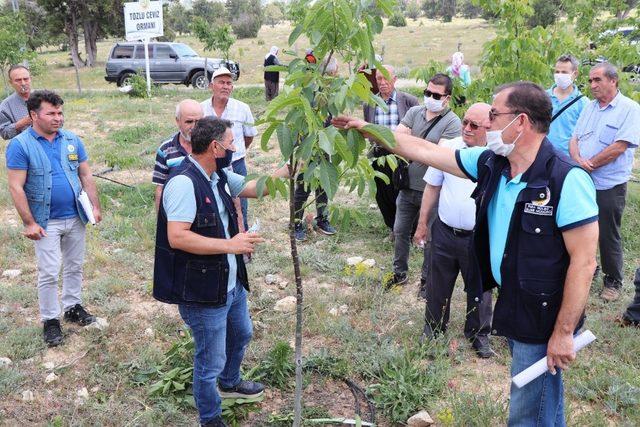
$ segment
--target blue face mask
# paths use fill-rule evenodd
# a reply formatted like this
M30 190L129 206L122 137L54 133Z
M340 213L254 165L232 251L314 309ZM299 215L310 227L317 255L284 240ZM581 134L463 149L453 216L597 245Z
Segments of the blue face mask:
M230 166L232 161L233 151L227 150L225 148L225 156L220 158L216 158L216 164L217 170L220 170L226 168Z

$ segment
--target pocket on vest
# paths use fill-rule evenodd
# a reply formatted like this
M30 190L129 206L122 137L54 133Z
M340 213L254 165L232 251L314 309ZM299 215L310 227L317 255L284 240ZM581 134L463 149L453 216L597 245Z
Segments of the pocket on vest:
M517 321L517 330L524 335L534 338L548 338L552 333L562 299L562 294L563 288L558 286L556 281L551 280L529 279L520 280L519 299L515 312Z
M24 189L28 200L41 201L44 199L43 185L44 183L44 168L32 168L27 170L27 179L25 183Z
M214 262L196 261L192 260L187 262L183 287L182 297L185 301L219 305L226 304L226 296L227 284L225 278L225 273L226 265L219 262Z

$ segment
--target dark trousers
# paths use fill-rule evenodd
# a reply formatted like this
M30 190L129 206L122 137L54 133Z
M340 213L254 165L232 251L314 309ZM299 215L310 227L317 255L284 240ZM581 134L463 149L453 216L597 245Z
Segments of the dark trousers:
M625 312L623 316L629 320L633 322L640 322L640 267L635 272L634 282L635 288L635 294L634 299Z
M623 251L620 230L623 211L625 207L627 183L624 183L607 190L598 190L596 193L597 202L599 209L599 226L600 230L599 239L600 260L604 277L604 285L610 287L619 288L622 286L623 274Z
M376 201L386 226L393 230L396 213L396 201L398 194L398 192L391 181L392 173L391 167L388 164L380 165L375 160L372 164L373 169L389 177L389 184L385 183L382 179L375 177L376 193Z
M270 101L278 95L279 91L279 83L264 79L265 89L265 95L266 101Z
M300 173L296 179L296 185L294 193L294 204L296 223L301 223L304 213L304 206L310 194L310 189L305 188L304 178L304 174ZM315 192L316 197L315 201L317 214L316 219L327 219L327 211L326 211L328 200L326 193L319 187Z
M435 332L442 332L446 330L450 315L450 303L454 287L458 274L462 274L465 285L481 280L478 272L471 268L469 260L470 254L470 235L466 236L457 235L437 217L432 227L431 258L430 277L427 281L426 298L425 323ZM464 330L465 337L472 340L477 336L487 336L490 331L492 315L492 295L490 290L483 294L482 301L477 301L468 293L467 300L466 318Z
M404 190L400 190L396 202L396 216L393 229L394 239L394 249L393 272L398 275L405 275L408 271L408 263L410 255L411 244L411 240L416 228L417 221L419 217L423 192L421 191L408 189ZM428 263L430 247L430 237L424 247L425 262L423 262L422 277L423 281L427 279ZM431 219L434 216L432 211Z

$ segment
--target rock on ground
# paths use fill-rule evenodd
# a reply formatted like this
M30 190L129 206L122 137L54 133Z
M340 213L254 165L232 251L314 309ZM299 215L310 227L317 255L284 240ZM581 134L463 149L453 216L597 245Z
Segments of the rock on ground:
M408 419L407 424L408 427L425 427L430 426L434 424L433 420L427 411L422 410L414 415Z
M26 402L32 402L34 399L34 395L32 391L30 390L26 390L22 392L22 400Z
M45 379L45 383L47 383L47 384L55 381L59 378L58 377L54 372L50 372Z
M278 277L277 275L271 274L267 274L264 279L265 283L268 285L274 285L278 283L279 282Z
M106 329L109 325L108 321L105 319L97 316L96 321L86 327L86 329L93 329L102 330Z
M363 261L362 260L362 264L370 268L372 268L376 265L376 261L373 259L367 259Z
M281 299L275 303L274 309L275 311L284 312L294 312L296 308L296 297L294 296L288 296L282 299Z
M13 278L18 277L23 272L19 269L6 269L8 270L4 270L2 274L2 277Z
M359 256L354 256L347 258L347 265L351 266L356 265L364 260L364 258Z
M7 357L0 357L0 368L9 366L13 363L11 359Z

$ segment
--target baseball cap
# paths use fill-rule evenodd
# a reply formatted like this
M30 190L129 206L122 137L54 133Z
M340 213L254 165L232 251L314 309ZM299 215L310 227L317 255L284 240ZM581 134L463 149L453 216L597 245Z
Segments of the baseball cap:
M233 76L233 75L226 67L222 66L221 66L214 72L211 78L211 80L213 80L217 77L219 76L226 75Z

